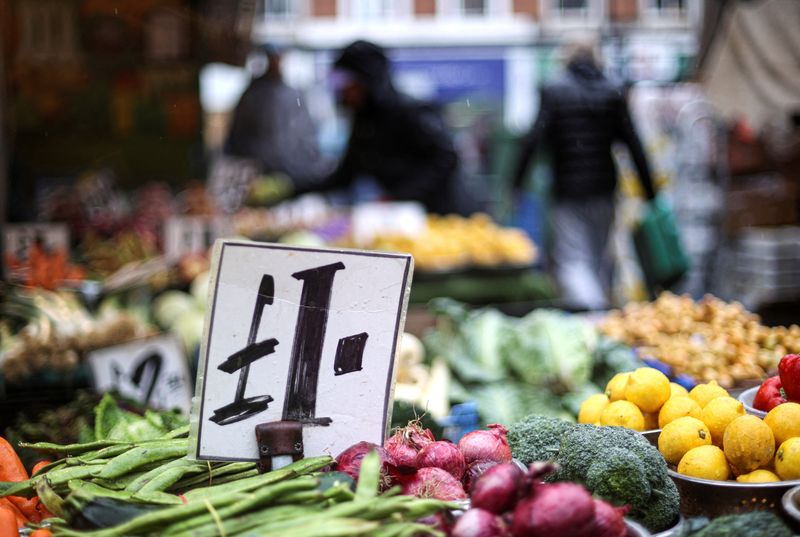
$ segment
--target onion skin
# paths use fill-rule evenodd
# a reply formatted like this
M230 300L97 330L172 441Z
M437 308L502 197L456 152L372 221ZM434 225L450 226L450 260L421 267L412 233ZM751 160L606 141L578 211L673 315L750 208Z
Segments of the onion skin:
M577 484L565 482L535 486L532 496L519 502L514 510L511 532L513 537L593 537L595 507L593 499L586 489Z
M376 450L380 456L381 462L381 489L384 490L390 487L397 475L397 471L390 456L384 448L372 443L363 441L355 444L346 449L336 457L336 470L347 474L357 481L362 461L364 456L371 451Z
M456 445L450 442L444 441L436 441L426 446L420 450L417 456L416 463L418 469L433 467L440 468L448 472L460 481L463 477L466 470L466 464L463 455Z
M471 508L462 515L458 520L450 533L450 537L507 537L508 535L505 525L501 519L495 515L485 510L478 508Z
M443 469L435 467L429 467L425 468L421 468L403 485L403 494L427 498L434 498L447 501L462 499L467 497L459 480Z
M419 451L426 446L434 442L435 438L430 430L421 428L416 421L412 421L406 427L399 429L385 442L384 446L392 459L399 472L404 473L413 473L417 468L416 458Z
M483 460L494 460L500 463L510 463L512 459L511 451L506 438L506 428L498 424L490 424L487 430L481 430L473 431L463 436L458 443L458 447L464 456L465 461L468 465L476 461Z
M595 509L594 527L592 534L595 537L626 537L627 533L627 528L625 525L624 516L630 510L630 506L616 507L602 500L594 499Z
M463 481L466 492L471 493L476 481L482 475L489 469L501 463L491 460L484 461L483 459L479 461L475 461L467 466Z
M524 473L513 463L505 463L491 467L477 479L471 492L471 505L476 508L480 508L496 515L500 515L513 509L518 499L520 487L523 480Z

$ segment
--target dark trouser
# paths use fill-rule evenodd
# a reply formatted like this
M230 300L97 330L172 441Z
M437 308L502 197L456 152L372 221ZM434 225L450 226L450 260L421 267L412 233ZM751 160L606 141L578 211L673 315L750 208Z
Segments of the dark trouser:
M613 269L613 262L609 247L609 239L614 216L615 203L612 196L573 200L555 200L551 210L551 217L553 237L552 257L555 276L560 286L563 297L569 306L581 309L608 309Z

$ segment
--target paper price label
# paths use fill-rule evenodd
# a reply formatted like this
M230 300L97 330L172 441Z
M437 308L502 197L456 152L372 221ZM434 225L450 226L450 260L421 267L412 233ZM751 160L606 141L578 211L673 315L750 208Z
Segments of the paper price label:
M185 413L189 411L191 404L191 387L184 348L178 339L171 334L138 340L93 351L88 354L88 360L94 379L94 387L100 393L116 391L124 396L156 409L167 410L179 408Z
M215 247L209 303L192 417L196 442L195 453L198 459L257 460L258 452L254 429L258 424L286 421L301 423L305 456L337 453L360 439L381 444L385 434L393 381L393 369L396 346L403 325L412 267L410 255L340 250L311 249L241 241L219 241Z

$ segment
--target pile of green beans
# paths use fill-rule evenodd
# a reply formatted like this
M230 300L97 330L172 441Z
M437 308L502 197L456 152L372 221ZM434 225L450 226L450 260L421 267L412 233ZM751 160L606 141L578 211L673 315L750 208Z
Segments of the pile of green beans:
M30 496L37 494L48 509L59 518L48 519L54 537L117 537L161 535L167 537L261 536L266 537L326 537L367 535L377 537L406 537L444 534L415 521L456 506L437 500L402 496L398 487L379 494L380 463L375 453L365 456L355 492L349 482L337 481L322 487L319 472L334 462L327 456L306 458L274 471L259 475L254 463L193 461L186 458L188 429L173 432L160 439L135 443L106 441L63 446L52 444L32 444L27 446L66 456L43 468L28 481L17 483L0 483L0 496ZM71 518L90 502L99 498L151 507L111 527L88 531L75 529L69 525Z

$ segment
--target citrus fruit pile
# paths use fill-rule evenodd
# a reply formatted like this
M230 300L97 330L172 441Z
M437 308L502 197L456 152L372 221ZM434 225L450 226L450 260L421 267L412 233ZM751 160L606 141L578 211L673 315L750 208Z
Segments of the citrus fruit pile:
M687 399L688 393L683 387L670 381L663 373L654 368L644 367L631 372L619 373L608 382L604 393L591 396L582 403L578 418L579 423L625 427L638 431L651 430L661 428L666 423L678 417L691 414L700 410L695 403ZM724 388L716 387L724 393Z
M678 417L664 426L658 438L658 448L669 464L677 466L678 473L692 477L714 480L726 480L734 478L739 482L756 483L800 479L800 403L787 403L777 406L762 420L755 416L746 414L742 404L728 395L722 395L706 401L699 414Z

